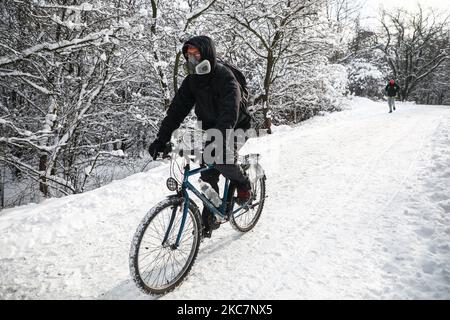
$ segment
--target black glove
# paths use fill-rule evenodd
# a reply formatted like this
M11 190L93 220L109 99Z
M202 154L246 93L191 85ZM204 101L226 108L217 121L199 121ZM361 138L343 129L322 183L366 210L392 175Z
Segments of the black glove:
M166 158L167 156L171 151L172 150L171 145L170 143L163 143L161 140L157 139L150 145L148 150L154 161L158 157L158 153L162 152L163 154L162 158Z
M161 140L157 139L149 146L149 148L148 150L153 160L156 160L157 157L159 152L163 152L165 147L165 145Z

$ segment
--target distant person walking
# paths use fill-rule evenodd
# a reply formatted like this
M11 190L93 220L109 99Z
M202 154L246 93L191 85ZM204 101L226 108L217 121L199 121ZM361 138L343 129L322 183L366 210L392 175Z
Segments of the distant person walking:
M388 97L389 113L392 113L393 109L394 111L396 110L395 105L395 98L397 95L400 89L400 88L395 82L393 79L391 79L385 88L385 93Z

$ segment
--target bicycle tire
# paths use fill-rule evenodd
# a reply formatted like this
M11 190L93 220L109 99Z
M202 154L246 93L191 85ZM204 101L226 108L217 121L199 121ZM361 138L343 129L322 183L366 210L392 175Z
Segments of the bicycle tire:
M240 232L247 232L254 228L260 217L265 204L266 192L266 188L265 183L266 177L264 176L256 180L260 185L259 195L259 203L257 207L256 211L250 221L247 225L243 225L241 222L242 219L237 219L245 216L249 211L240 215L237 212L238 216L232 214L230 218L230 223L234 229Z
M201 226L200 213L197 206L192 202L190 202L188 213L188 217L192 222L192 247L186 260L180 271L169 281L163 285L153 285L145 279L152 273L156 266L145 276L145 270L139 265L142 260L140 257L141 250L150 248L142 246L144 237L152 230L151 237L156 239L155 242L162 241L164 236L161 234L156 235L156 229L149 230L154 221L156 225L158 215L168 208L172 210L176 210L178 216L178 212L178 209L183 207L184 198L170 197L156 204L146 215L142 220L134 235L130 251L129 260L131 276L139 289L146 294L159 295L167 293L173 290L181 284L186 278L195 262L199 249L201 238ZM177 250L165 247L161 243L161 247L157 257L158 260L161 251L167 251L162 258L164 263L164 256L169 254L168 263L172 255L168 252ZM173 240L175 238L179 228L175 223L170 234ZM149 265L159 263L152 260ZM173 271L173 265L176 260L173 256L172 267ZM154 272L160 270L158 276L162 271L162 267ZM154 250L151 250L148 256L152 254ZM186 226L183 234L187 233ZM164 269L164 276L168 270ZM168 265L163 268L169 268ZM179 212L180 216L183 212Z

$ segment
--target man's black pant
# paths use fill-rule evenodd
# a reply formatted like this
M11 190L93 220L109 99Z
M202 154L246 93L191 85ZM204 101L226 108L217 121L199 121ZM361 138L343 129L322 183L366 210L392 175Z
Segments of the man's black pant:
M214 168L208 170L201 173L201 179L205 182L209 183L216 192L220 195L218 185L220 174L222 174L227 178L231 180L229 192L234 193L235 187L244 187L250 189L250 183L248 177L244 173L239 165L235 164L217 164ZM205 205L202 212L202 220L205 230L210 230L212 218L212 215L209 209Z
M216 164L213 169L208 170L201 173L201 179L205 182L209 183L215 191L219 193L219 189L218 184L220 174L221 174L233 182L237 186L242 186L246 187L248 184L248 179L245 175L240 166L236 164Z
M249 189L251 188L249 179L238 164L236 164L236 160L234 164L215 164L213 169L208 170L201 173L201 179L205 182L209 183L212 187L220 196L218 183L220 175L221 174L230 180L230 188L229 192L234 192L236 187L243 187ZM212 216L210 211L205 205L202 212L202 221L207 231L209 229ZM230 150L234 155L233 159L236 159L237 152L242 146L239 146L235 143L232 151Z

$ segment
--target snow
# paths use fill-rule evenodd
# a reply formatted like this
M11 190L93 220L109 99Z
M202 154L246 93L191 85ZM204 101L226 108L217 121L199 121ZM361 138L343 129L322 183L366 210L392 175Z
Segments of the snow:
M368 78L379 79L383 79L383 75L381 71L375 66L370 63L362 61L352 61L351 68L352 68L356 70L355 74L353 76L355 81L363 81Z
M124 157L125 155L122 149L118 149L120 150L114 150L110 152L111 154L111 155L120 157Z
M10 56L4 56L0 57L0 65L3 65L15 62L19 60L27 57L43 50L56 50L65 47L69 48L73 46L74 47L79 44L91 41L93 42L102 37L113 34L113 31L108 29L103 29L103 30L89 34L83 38L77 38L70 41L65 40L54 43L41 43L32 47L26 49L21 52L20 56L8 57ZM51 92L44 88L39 86L32 82L27 79L23 79L28 83L40 91L46 94L50 94Z
M55 114L47 114L45 118L45 120L46 124L51 125L53 125L53 122L56 121L57 117L57 115Z
M86 11L90 11L93 10L93 5L89 3L85 2L87 3L82 3L80 6L80 10Z
M168 67L169 65L170 64L166 61L158 61L154 63L155 68L160 68L164 69Z
M147 9L143 8L142 7L139 11L139 13L140 15L145 17L149 15L149 13Z
M128 21L123 21L122 23L122 27L126 30L132 29L131 28L131 27Z
M84 170L86 176L89 176L90 175L93 168L92 166L87 166Z
M249 140L243 151L256 151L262 154L261 163L267 176L267 201L260 220L251 233L239 234L227 224L214 232L213 237L202 242L197 260L185 282L173 292L160 299L450 299L450 155L450 107L397 103L397 111L389 115L386 103L354 97L349 110L313 118L294 127L278 127L273 134ZM165 164L145 172L136 174L89 192L5 210L0 213L0 299L82 299L89 298L112 299L153 299L138 291L129 275L128 257L131 240L140 220L153 205L169 193L164 184L170 168Z
M189 20L193 19L193 18L201 13L211 6L211 3L208 3L204 5L204 6L192 11L193 12L188 13L185 19L185 20Z
M280 132L284 132L292 130L292 127L288 125L281 125L275 126L277 125L272 125L271 128L272 132L278 132L276 133Z

